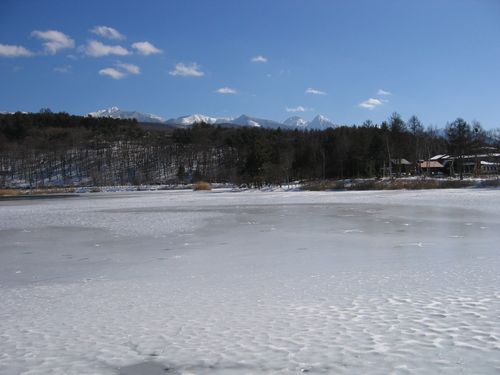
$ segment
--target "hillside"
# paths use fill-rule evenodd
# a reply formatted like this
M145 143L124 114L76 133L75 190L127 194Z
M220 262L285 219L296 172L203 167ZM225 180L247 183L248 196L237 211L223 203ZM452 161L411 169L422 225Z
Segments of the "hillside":
M36 113L0 114L0 187L74 186L183 183L202 180L259 186L285 183L289 181L382 176L390 158L407 159L411 162L432 155L459 151L460 139L454 139L451 130L446 132L450 139L435 131L412 133L397 115L393 115L387 123L337 127L323 130L299 131L279 127L275 129L251 126L201 124L180 128L163 124L146 123L140 124L135 120L75 116L64 113ZM482 131L481 138L471 138L470 147L499 147L498 139ZM254 121L246 116L242 121Z

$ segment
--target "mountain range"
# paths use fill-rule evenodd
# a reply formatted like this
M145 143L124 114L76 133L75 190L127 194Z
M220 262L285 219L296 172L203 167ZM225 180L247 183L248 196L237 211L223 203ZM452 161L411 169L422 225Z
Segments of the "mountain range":
M88 113L87 115L93 117L107 117L119 119L135 119L139 122L148 123L165 123L165 119L157 115L133 111L122 110L117 107L111 107L111 108L99 110L97 111Z
M322 130L337 126L325 116L319 115L308 121L298 116L291 117L281 122L244 115L237 117L213 117L200 114L194 114L166 120L158 115L126 110L122 110L117 107L110 108L88 113L88 116L97 117L107 117L125 119L135 119L139 122L146 123L157 123L171 125L178 127L186 127L191 126L197 123L216 124L225 124L237 126L259 127L275 129L279 128L313 130Z

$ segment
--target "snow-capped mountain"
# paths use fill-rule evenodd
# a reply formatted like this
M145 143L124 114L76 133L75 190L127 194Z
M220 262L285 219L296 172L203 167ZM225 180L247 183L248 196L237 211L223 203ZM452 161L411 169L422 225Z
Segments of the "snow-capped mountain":
M294 116L285 120L283 123L284 124L290 127L301 128L306 128L308 124L308 121L298 116Z
M164 123L165 119L157 115L133 111L122 110L117 107L111 107L111 108L99 110L97 111L88 113L88 116L95 117L107 117L121 119L135 119L139 122L152 123Z
M107 117L125 119L135 119L139 122L146 123L159 123L181 127L186 127L201 123L216 125L221 124L226 124L236 126L244 126L268 128L275 129L279 128L290 129L302 129L306 130L310 129L319 130L323 130L330 127L335 127L334 123L324 116L319 115L310 121L308 121L298 116L294 116L287 119L283 122L281 122L244 115L235 118L227 117L214 117L201 114L195 114L183 116L166 120L159 116L135 111L122 110L117 107L110 108L96 111L88 114L93 117Z
M326 117L321 115L318 115L312 119L307 125L307 129L323 130L331 127L335 127L335 124Z
M287 127L282 123L271 120L262 119L245 115L242 115L229 122L230 124L243 126L247 126L267 128L271 128L276 129L280 127Z
M179 117L174 119L174 118L167 120L166 123L170 125L184 126L188 126L200 123L210 124L214 124L229 123L234 119L232 118L218 117L213 117L200 114L195 114Z
M30 112L22 111L0 111L0 114L13 114L18 113L27 114Z
M276 121L258 118L250 116L244 115L235 118L225 117L214 117L198 114L193 115L184 116L174 119L169 119L166 123L170 125L181 126L190 126L198 123L215 124L227 124L237 126L244 126L268 128L288 127L284 124Z
M287 119L283 122L284 124L295 128L312 130L322 130L326 129L330 127L335 127L335 124L326 117L321 115L314 117L310 122L298 116L294 116Z

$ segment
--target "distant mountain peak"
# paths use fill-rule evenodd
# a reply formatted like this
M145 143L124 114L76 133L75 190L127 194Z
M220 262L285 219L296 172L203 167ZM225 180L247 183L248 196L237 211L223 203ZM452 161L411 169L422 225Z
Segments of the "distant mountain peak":
M153 114L145 113L134 111L122 110L116 106L105 109L103 109L88 113L88 116L95 117L107 117L121 119L135 119L139 122L152 123L163 123L166 121L161 117Z
M315 116L313 120L313 121L315 120L326 121L330 121L327 117L319 114L320 115Z
M276 121L259 118L244 114L232 120L230 123L235 125L246 126L258 127L267 128L271 128L276 129L282 127L288 127L282 123Z
M291 117L286 119L283 123L288 126L291 127L303 128L307 127L308 123L308 121L298 116L293 116Z
M317 115L309 122L308 127L310 129L323 130L331 127L335 127L335 124L325 116L321 115Z
M316 115L310 122L298 116L293 116L285 120L284 124L290 127L298 128L303 129L310 129L321 130L326 129L330 127L335 127L335 124L325 116L321 115Z
M213 117L200 114L193 114L191 115L187 115L176 118L172 118L166 121L167 124L181 126L189 126L202 123L209 124L214 124L229 123L234 119L227 117Z

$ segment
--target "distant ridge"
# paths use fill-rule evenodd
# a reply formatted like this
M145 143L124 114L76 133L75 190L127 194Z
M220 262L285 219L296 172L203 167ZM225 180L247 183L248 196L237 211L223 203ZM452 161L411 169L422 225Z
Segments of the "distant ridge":
M310 121L308 121L298 116L294 116L289 118L284 121L284 124L288 125L288 126L302 129L319 130L323 130L329 128L334 128L336 125L330 120L326 116L318 115Z
M282 122L255 117L244 114L238 117L214 117L201 114L194 114L173 118L167 120L157 115L127 110L122 110L117 107L108 108L88 113L89 116L96 117L107 117L123 119L135 119L139 122L164 124L179 127L188 127L197 124L202 123L214 125L221 125L225 124L229 125L266 128L275 129L281 128L286 129L321 130L336 126L333 122L324 116L319 115L308 121L298 116L291 117Z
M226 123L230 123L234 118L218 117L213 117L200 114L191 114L193 115L188 115L180 117L167 120L166 123L171 125L186 126L190 126L198 123L215 124Z
M135 111L122 110L117 107L111 107L111 108L99 110L97 111L88 113L88 116L95 117L107 117L119 119L135 119L139 122L148 123L165 123L165 119L159 116L153 114L149 114Z

